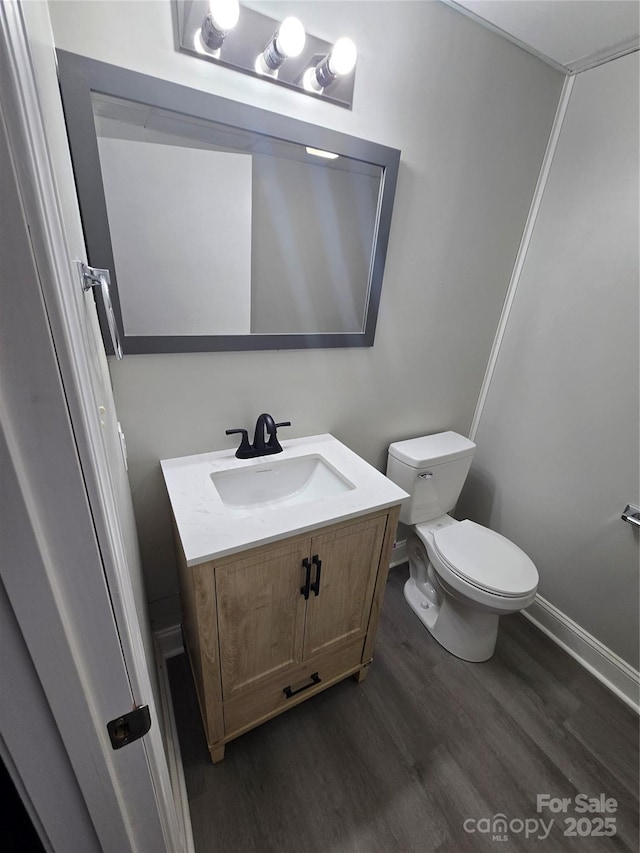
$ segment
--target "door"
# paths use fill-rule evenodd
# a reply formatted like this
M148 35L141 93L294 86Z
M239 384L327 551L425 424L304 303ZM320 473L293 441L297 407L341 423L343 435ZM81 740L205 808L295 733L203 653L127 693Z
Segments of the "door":
M305 615L305 600L301 592L304 581L303 561L308 557L309 540L299 540L281 547L255 552L250 556L215 568L223 696L226 701L240 691L250 688L268 676L275 676L301 661L302 656Z
M311 557L316 569L313 591L308 600L304 643L304 659L333 649L366 634L386 523L386 515L313 537L311 543Z
M74 262L80 241L63 216L59 199L75 200L73 186L63 184L71 168L54 173L50 163L64 159L64 146L55 148L63 124L46 3L6 2L0 5L0 74L2 78L0 136L3 213L0 254L4 301L0 385L2 403L3 501L5 497L2 580L78 783L78 808L87 810L101 850L177 852L186 849L172 797L145 645L150 646L136 609L135 541L131 541L132 520L117 493L122 473L114 464L108 420L102 415L114 416L104 354L90 344L95 324L92 305L81 292ZM119 751L111 749L106 724L140 704L149 706L153 724L149 735ZM15 766L27 795L35 779L52 772L47 749L41 747L37 771L24 762ZM22 535L8 523L13 511L21 513ZM119 465L125 466L118 446Z

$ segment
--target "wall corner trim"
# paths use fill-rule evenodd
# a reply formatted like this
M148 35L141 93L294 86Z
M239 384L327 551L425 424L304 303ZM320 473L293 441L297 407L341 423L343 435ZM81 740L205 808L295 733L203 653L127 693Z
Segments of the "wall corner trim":
M538 594L533 604L526 610L522 611L523 615L633 710L640 715L640 673L556 607Z
M497 327L496 333L471 425L469 437L474 442L477 433L508 323L510 314L524 266L528 249L532 239L537 218L557 147L575 79L575 76L567 76L564 81L557 108L544 155L530 207Z

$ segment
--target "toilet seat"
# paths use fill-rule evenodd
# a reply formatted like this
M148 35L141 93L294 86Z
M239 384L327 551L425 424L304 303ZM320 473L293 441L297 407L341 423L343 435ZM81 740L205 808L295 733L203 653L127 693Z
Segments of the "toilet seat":
M433 546L440 560L454 575L480 589L498 596L509 598L520 598L535 591L539 580L535 566L528 556L512 542L499 534L469 520L465 520L433 531Z

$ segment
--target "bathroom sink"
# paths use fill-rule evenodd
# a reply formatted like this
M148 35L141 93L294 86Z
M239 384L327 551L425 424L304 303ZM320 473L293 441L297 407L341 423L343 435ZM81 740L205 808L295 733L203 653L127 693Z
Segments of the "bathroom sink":
M328 498L355 488L352 483L336 471L319 455L308 455L252 465L248 467L224 470L211 473L210 477L225 507L234 515L248 515L259 509L280 508Z
M238 459L233 449L163 460L161 465L187 565L192 566L282 539L397 505L408 497L407 493L330 434L283 440L283 453L251 459Z

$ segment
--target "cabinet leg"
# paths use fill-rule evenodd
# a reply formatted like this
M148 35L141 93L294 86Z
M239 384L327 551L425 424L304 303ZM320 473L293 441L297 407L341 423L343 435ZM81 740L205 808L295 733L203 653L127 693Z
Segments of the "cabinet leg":
M225 744L220 744L220 745L209 747L209 751L212 763L215 764L220 762L224 759L225 749Z
M353 678L359 683L363 682L367 675L369 671L369 667L367 666L358 671L358 672L354 674Z

